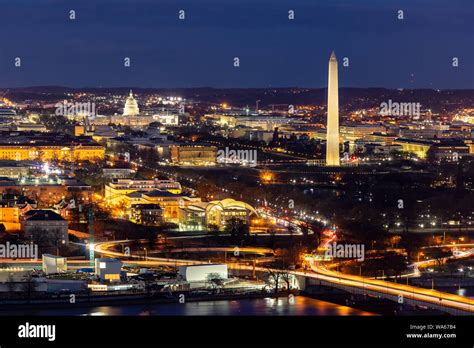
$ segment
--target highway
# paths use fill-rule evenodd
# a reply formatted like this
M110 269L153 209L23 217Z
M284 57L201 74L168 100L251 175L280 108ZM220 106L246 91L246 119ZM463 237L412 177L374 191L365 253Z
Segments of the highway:
M390 282L381 280L369 279L363 277L339 273L329 270L321 264L312 261L310 262L311 272L298 270L288 272L294 275L327 282L340 286L350 287L359 289L363 291L372 291L384 294L396 296L402 295L406 299L429 303L448 307L474 313L474 300L464 297L428 289ZM97 243L94 247L95 252L119 258L125 257L138 258L143 258L143 255L133 255L127 256L122 253L109 250L113 245L131 242L128 240L123 240L111 242ZM184 265L203 264L202 260L191 260L149 257L146 264L155 265L180 266ZM252 265L245 265L229 263L229 268L236 269L261 272L278 271L262 267L255 267Z
M344 274L328 270L323 266L313 263L310 267L314 273L295 271L294 274L310 278L322 280L340 285L358 288L358 289L374 291L395 296L403 295L404 299L410 299L439 305L448 306L454 308L471 312L474 314L474 300L464 297L456 295L428 289L380 280L370 279L358 276Z

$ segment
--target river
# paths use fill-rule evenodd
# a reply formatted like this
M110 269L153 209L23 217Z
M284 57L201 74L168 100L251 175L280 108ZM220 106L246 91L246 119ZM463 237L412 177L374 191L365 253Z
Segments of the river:
M42 308L7 310L0 310L0 315L4 316L9 315L67 316L96 316L103 315L108 316L112 315L121 316L241 316L363 316L375 315L374 314L335 304L302 296L297 296L292 299L287 297L275 299L269 298L229 300L189 302L183 304L175 303L164 303L121 305L113 305L89 307L80 307L56 308L46 309Z

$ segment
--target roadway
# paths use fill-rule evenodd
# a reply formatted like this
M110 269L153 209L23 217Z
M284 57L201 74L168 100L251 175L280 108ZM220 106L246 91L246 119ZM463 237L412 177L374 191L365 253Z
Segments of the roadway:
M358 276L344 274L329 270L321 264L311 261L310 264L311 272L301 270L289 271L293 275L326 282L331 284L359 289L363 291L372 291L397 297L401 295L406 299L448 307L468 312L474 313L474 300L464 297L433 290L380 280L370 279ZM122 253L108 250L116 244L129 243L129 239L120 241L97 243L94 247L95 252L119 258L127 257L136 258L143 258L143 255L133 255L127 256ZM146 261L150 265L178 266L200 264L204 263L199 260L190 260L166 258L148 257ZM261 272L278 271L282 270L273 270L268 268L230 263L228 268Z

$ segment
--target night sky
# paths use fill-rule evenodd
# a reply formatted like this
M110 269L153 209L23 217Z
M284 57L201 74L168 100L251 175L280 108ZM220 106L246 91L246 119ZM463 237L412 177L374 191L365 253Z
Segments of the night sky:
M148 87L327 87L327 64L331 51L335 51L339 61L340 87L426 88L443 89L474 88L474 0L199 0L61 0L56 1L34 0L0 0L0 87L60 85L75 87L110 87L125 86ZM22 68L14 68L14 57L22 57ZM131 57L131 68L123 67L123 57ZM69 10L76 10L76 21L69 20ZM233 67L233 57L240 57L240 68ZM459 68L452 67L452 57L459 57ZM178 12L185 9L186 20L178 20ZM342 57L348 57L350 66L342 68ZM397 20L397 10L404 10L404 20ZM295 20L288 20L289 9L295 10Z

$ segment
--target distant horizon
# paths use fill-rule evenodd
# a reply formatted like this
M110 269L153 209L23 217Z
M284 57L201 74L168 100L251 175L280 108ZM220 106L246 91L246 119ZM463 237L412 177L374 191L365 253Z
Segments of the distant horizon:
M188 90L195 89L208 89L225 90L229 89L238 90L276 89L310 89L312 90L327 89L327 86L323 87L286 86L282 86L274 87L276 86L262 87L218 87L208 86L186 87L151 87L129 86L86 86L76 87L64 85L25 85L27 86L11 87L0 87L0 90L28 89L33 88L38 89L42 88L46 89L51 88L76 89L117 89L160 90L180 90L184 89ZM351 87L339 86L339 89L374 89L397 90L410 90L453 91L474 91L474 87L470 88L435 88L431 87L407 88L401 87L397 88L387 87Z

